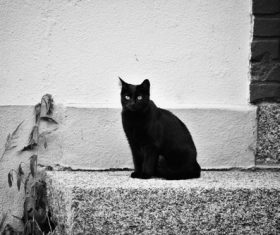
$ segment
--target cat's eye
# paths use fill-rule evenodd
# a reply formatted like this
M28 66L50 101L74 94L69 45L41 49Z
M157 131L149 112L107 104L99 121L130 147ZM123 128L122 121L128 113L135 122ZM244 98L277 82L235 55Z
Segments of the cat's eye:
M125 98L126 100L130 100L130 96L127 96L126 94Z
M142 96L138 96L137 99L138 100L142 100L143 97Z

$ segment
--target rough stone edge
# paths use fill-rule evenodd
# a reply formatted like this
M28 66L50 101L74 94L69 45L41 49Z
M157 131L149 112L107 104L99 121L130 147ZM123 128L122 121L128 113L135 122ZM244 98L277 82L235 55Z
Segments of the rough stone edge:
M72 193L71 189L65 188L63 186L56 182L53 185L52 179L48 176L46 171L46 178L45 178L47 186L47 195L48 205L54 221L56 223L55 234L66 235L68 235L72 228L66 225L72 225L73 217L74 216L70 213L71 211L72 199ZM60 204L60 200L67 206L62 208ZM58 223L58 221L63 221L62 223Z
M205 192L202 188L200 191L201 192L211 193L212 192L217 192L217 189L213 188L211 192L211 190L206 190ZM72 234L68 232L73 231L71 227L66 233L60 232L62 233L55 233L58 234ZM75 199L74 201L70 201L68 202L72 203L73 207L77 207L78 205L77 203L77 205L73 205L73 203L75 204ZM80 215L78 214L74 211L72 209L72 205L71 208L71 213L75 214L75 212L77 217L78 216ZM260 190L256 189L253 189L254 193L260 193ZM240 188L239 190L239 194L240 193L244 192L244 189ZM225 190L227 191L224 191L223 195L228 195L225 193L229 190ZM73 193L75 193L75 189L77 188L73 188ZM60 189L59 187L59 190L63 190L62 186ZM265 191L267 191L267 189L262 189ZM271 228L271 225L270 228L267 229L272 229ZM256 196L257 198L259 197L257 196ZM249 190L248 193L249 195ZM231 191L230 189L229 191ZM272 230L268 230L270 231ZM87 232L86 234L88 234ZM232 192L231 193L232 195Z
M263 103L258 106L258 115L257 113L258 121L258 133L256 153L256 165L275 166L280 166L280 146L279 142L280 136L280 125L276 122L280 122L280 103Z

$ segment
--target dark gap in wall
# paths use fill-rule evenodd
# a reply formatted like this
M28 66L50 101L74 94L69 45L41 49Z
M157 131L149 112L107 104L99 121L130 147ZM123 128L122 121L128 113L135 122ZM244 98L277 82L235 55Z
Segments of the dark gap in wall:
M257 40L261 40L266 39L264 40L275 39L279 39L280 37L280 36L276 36L272 35L273 36L267 36L253 35L253 41Z
M268 104L280 103L280 98L276 99L278 98L269 98L265 97L265 98L256 99L253 101L251 101L252 104L257 105L262 103L265 102Z
M251 84L256 84L265 85L269 84L273 86L273 85L277 85L277 87L280 83L280 81L268 81L270 82L266 81L251 81Z
M278 13L272 14L268 13L264 14L262 13L254 14L254 17L263 18L280 18L280 12Z

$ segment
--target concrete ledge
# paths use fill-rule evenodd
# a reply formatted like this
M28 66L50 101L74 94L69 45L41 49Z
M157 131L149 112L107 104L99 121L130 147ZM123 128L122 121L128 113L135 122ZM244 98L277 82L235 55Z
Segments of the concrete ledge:
M279 172L258 171L254 172L222 171L217 172L209 171L203 171L200 179L177 181L169 181L158 179L142 180L129 178L130 172L47 172L47 179L49 204L53 214L58 222L57 233L62 234L276 234L280 233L280 176Z

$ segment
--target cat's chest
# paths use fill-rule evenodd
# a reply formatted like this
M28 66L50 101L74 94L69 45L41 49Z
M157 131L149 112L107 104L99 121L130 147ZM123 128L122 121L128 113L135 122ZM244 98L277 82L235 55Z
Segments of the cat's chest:
M150 123L145 120L136 120L124 119L123 122L124 131L125 131L128 136L128 137L133 138L139 139L139 138L144 140L150 137L150 135L151 123Z
M123 123L125 131L132 132L136 134L142 134L148 132L149 127L149 123L146 123L142 121L133 121L129 120L131 121L124 121Z

